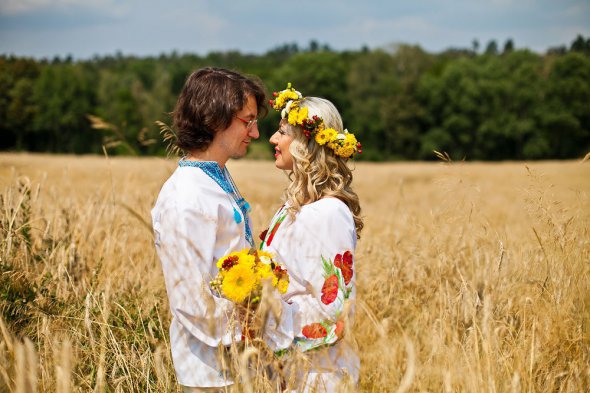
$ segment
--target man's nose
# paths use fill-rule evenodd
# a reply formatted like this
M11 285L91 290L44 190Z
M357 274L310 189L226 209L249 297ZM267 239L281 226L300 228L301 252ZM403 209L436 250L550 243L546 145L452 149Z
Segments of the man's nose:
M258 139L260 135L257 122L256 124L255 122L249 132L249 136L254 139Z

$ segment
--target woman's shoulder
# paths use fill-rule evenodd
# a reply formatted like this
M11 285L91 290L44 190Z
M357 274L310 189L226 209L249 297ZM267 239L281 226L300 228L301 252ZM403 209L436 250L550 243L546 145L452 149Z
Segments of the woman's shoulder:
M318 220L343 221L347 223L353 222L352 214L348 206L338 198L328 197L303 206L299 215L301 217L317 221Z
M329 212L340 211L345 211L350 212L350 210L346 204L341 200L337 198L333 197L325 197L321 199L303 206L301 210L307 209L317 211Z
M337 198L324 198L306 205L302 207L293 224L298 236L305 240L311 244L321 244L323 248L328 245L340 248L344 245L349 248L353 247L356 240L356 232L353 215L347 205Z

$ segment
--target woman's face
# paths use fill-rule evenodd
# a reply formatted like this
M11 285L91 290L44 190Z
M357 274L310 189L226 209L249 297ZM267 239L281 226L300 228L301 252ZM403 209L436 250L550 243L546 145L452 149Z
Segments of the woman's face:
M272 135L270 139L270 143L275 146L275 166L280 169L287 170L293 170L293 158L289 150L289 148L294 138L287 131L287 127L285 123L281 122L279 129Z

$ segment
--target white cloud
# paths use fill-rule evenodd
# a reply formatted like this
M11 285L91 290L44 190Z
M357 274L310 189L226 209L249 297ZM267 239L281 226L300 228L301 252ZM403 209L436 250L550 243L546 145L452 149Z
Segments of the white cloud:
M227 20L216 14L205 10L199 10L199 12L185 12L178 10L174 10L167 14L165 20L173 22L178 27L188 28L194 31L194 30L205 33L206 32L213 35L219 33L228 28L229 24Z
M590 3L575 3L577 4L573 4L566 8L565 12L564 12L566 16L573 17L578 17L582 15L584 15L588 16L590 13Z

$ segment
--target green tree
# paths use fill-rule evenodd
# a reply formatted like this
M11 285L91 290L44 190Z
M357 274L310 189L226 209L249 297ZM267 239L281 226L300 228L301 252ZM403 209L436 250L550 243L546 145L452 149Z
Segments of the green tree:
M39 73L39 64L35 61L31 59L23 59L12 57L7 58L2 56L0 60L0 149L15 148L19 150L28 148L25 143L27 135L31 133L31 119L35 112L34 103L31 98L32 86Z
M576 52L584 53L586 54L590 54L590 38L586 39L581 35L578 35L571 45L570 50Z
M33 87L33 97L36 107L36 114L33 120L33 124L35 136L28 145L29 149L37 151L66 152L73 152L78 153L92 151L96 148L99 139L88 123L86 116L95 105L94 77L82 65L65 63L49 65L43 68Z
M388 155L393 158L417 157L421 148L421 139L423 135L425 112L424 108L415 95L421 78L434 64L433 57L425 52L419 46L399 45L393 55L393 67L388 71L393 74L399 85L398 91L391 99L387 100L380 105L382 113L383 125L387 134L391 136L386 139L387 143Z
M494 40L490 40L487 45L485 50L485 54L492 55L497 55L498 53L498 46L496 41Z
M347 77L348 92L351 106L351 121L349 127L363 143L363 159L383 159L392 153L390 147L395 136L387 127L384 120L385 105L394 100L400 91L399 81L394 72L394 58L380 49L360 56L353 62Z
M510 39L507 39L504 45L503 51L503 55L504 54L510 53L514 51L514 44L513 40L509 38Z
M553 64L548 77L545 106L542 115L541 125L551 148L549 157L562 158L581 156L590 151L590 95L590 59L581 53L571 52L557 59Z

